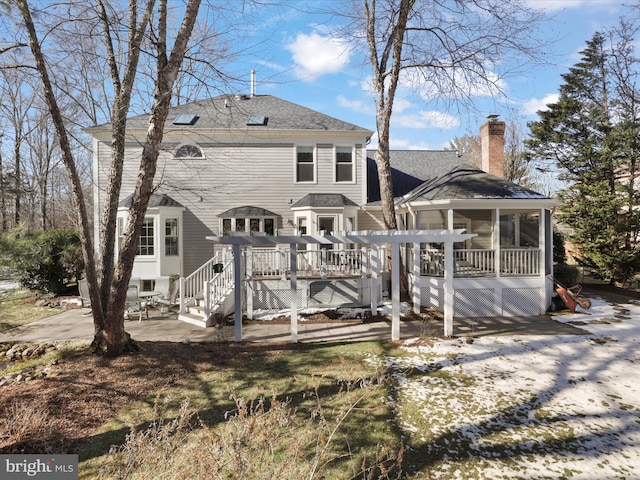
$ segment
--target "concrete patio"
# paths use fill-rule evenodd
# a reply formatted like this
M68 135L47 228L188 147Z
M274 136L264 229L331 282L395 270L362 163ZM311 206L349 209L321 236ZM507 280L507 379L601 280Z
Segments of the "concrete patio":
M142 341L199 342L234 341L234 325L227 325L221 329L200 327L177 320L177 313L161 313L156 309L149 309L149 318L125 320L125 329L134 339ZM89 308L73 308L50 317L17 327L0 335L0 342L36 342L77 340L90 342L93 337L94 327ZM533 316L529 317L501 317L458 319L454 320L454 336L543 335L578 335L588 333L573 326L555 321L548 316ZM298 326L298 342L343 342L385 340L391 340L391 321L379 321L336 320L325 323L299 321ZM252 321L243 326L243 342L273 342L290 343L291 337L289 323L266 321ZM443 322L434 319L424 322L411 319L401 319L400 338L404 339L422 336L443 336Z

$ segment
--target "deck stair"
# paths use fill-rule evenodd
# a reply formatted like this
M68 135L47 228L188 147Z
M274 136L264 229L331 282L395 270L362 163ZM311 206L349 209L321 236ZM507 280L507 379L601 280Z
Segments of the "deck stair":
M234 289L232 260L228 260L224 263L216 256L193 274L185 279L181 279L181 293L180 302L181 306L178 319L198 326L205 327L213 326L217 314L225 316L233 312L233 293ZM201 282L199 290L197 282Z

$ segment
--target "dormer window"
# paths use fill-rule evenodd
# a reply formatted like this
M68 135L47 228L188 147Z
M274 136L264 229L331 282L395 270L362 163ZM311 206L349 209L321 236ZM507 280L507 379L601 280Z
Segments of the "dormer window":
M203 158L203 154L201 149L198 146L190 144L185 144L178 148L174 154L175 158Z

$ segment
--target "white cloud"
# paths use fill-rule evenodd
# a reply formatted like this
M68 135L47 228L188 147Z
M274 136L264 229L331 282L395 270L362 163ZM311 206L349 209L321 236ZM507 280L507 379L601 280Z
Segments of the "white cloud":
M342 95L338 95L337 102L340 107L346 108L356 112L375 115L375 107L374 103L370 101L364 102L360 100L352 100L348 99Z
M523 108L526 115L533 115L542 109L542 111L547 110L547 105L558 102L559 97L558 93L547 94L543 99L532 98L524 102Z
M396 97L394 100L393 109L394 112L402 112L408 108L412 107L413 105L411 102L405 99L400 97Z
M392 122L395 127L416 128L444 128L444 129L460 127L460 121L455 117L446 113L435 111L421 111L414 114L400 115L392 117Z
M295 71L299 78L307 80L312 80L322 75L327 74L340 72L348 63L351 55L351 50L347 42L340 39L327 36L322 36L315 32L309 34L299 33L285 48L291 52L293 60L295 64Z
M548 11L558 11L569 8L610 6L619 7L623 3L619 0L526 0L526 4L530 7L536 9Z

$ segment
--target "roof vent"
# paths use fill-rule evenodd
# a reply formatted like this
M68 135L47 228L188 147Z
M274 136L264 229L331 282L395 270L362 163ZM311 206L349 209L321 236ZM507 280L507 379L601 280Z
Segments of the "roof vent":
M199 118L199 116L192 114L180 114L173 120L173 124L176 125L194 125L197 121Z

